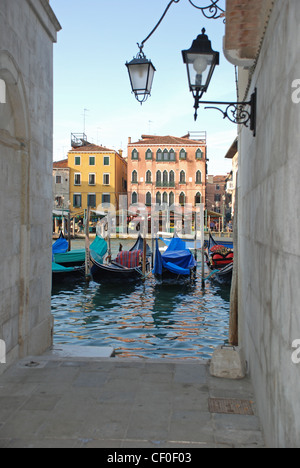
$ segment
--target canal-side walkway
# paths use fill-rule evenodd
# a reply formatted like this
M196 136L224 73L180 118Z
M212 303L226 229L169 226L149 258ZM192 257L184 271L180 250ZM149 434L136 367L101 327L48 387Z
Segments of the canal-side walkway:
M49 352L41 356L32 356L17 363L0 376L0 448L152 448L158 450L162 448L264 448L264 443L254 401L251 383L248 378L240 380L230 380L215 378L210 375L208 361L184 360L170 361L95 357L70 355Z

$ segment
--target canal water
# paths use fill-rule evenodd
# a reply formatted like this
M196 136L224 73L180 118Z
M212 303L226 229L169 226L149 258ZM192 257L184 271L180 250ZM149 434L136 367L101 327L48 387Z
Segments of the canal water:
M86 283L84 279L72 283L66 282L52 288L52 313L54 317L54 344L63 344L89 346L113 346L117 357L185 359L209 359L217 346L224 343L228 336L230 288L216 284L209 280L206 281L204 291L201 286L201 263L199 266L196 281L190 284L172 285L159 284L151 273L143 283L99 284L92 281ZM113 257L117 253L120 241L112 239L112 249ZM123 251L131 247L135 241L122 239ZM83 247L82 241L74 241L71 249Z

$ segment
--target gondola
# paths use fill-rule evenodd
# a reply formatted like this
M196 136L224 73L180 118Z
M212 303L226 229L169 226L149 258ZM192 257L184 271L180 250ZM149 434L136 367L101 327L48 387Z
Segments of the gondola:
M67 252L63 252L64 248L63 235L59 240L61 242L53 244L54 248L53 250L52 273L52 281L54 285L65 280L79 279L84 277L85 271L85 249L80 249ZM97 256L99 262L102 260L107 251L107 244L105 240L99 237L97 237L90 246L93 252L95 257ZM69 256L65 255L69 254Z
M190 250L186 248L186 243L178 237L174 237L171 241L166 251L161 253L159 249L158 239L156 239L156 252L153 273L158 280L170 283L189 280L194 276L197 264L195 259Z
M68 242L64 237L62 232L59 237L52 247L52 261L56 264L60 265L67 268L82 266L85 262L85 249L76 249L69 251L68 250L69 247Z
M85 269L84 266L65 267L54 262L52 262L52 284L56 284L60 283L65 280L78 279L84 278Z
M211 274L208 276L220 284L230 284L232 279L233 266L234 254L233 250L228 248L222 244L219 243L214 240L210 233L206 253L206 262Z
M92 263L91 272L91 276L95 282L115 281L129 281L141 279L143 278L142 264L143 250L143 239L140 235L132 248L128 251L120 251L115 259L111 260L107 263L103 262L95 253L91 247L90 250L90 258ZM150 262L151 250L147 244L146 259L146 272L149 272L150 268Z

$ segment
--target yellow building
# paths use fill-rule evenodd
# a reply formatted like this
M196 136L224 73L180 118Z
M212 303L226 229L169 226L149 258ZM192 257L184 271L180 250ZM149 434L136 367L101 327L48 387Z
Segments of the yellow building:
M68 154L68 166L70 170L70 209L72 213L80 213L89 206L93 209L97 209L104 203L111 203L118 211L119 207L119 195L127 195L127 161L117 152L98 145L91 144L87 144L82 146L73 148Z

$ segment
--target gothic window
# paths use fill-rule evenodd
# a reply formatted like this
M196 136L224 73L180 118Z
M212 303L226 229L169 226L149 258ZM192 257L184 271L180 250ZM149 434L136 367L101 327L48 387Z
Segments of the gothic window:
M133 149L132 154L132 159L134 160L138 160L138 155L139 157L138 151L135 149Z
M138 181L138 175L136 170L135 169L132 173L132 181L130 182L134 183L137 183Z
M151 193L149 192L146 193L146 198L145 202L146 206L151 206Z
M165 188L168 184L168 172L165 170L163 173L163 185Z
M138 196L136 192L133 192L132 195L132 204L136 204L138 201Z
M152 174L150 170L149 169L146 173L146 183L152 183Z
M184 206L185 202L185 196L184 192L181 192L180 196L179 197L179 204L182 206Z
M199 169L196 173L196 184L201 184L202 180L201 170L200 172Z
M180 159L181 159L185 160L187 156L187 154L184 148L182 148L180 152L180 156L179 154Z
M180 173L180 184L185 184L186 182L186 178L185 171L182 170Z
M146 156L145 154L146 160L152 160L153 158L153 154L151 149L149 148L146 152Z
M175 201L174 193L172 192L170 192L169 197L169 204L170 206L174 205Z
M195 196L195 205L200 204L201 202L201 195L199 191Z
M196 159L202 159L203 157L203 153L201 149L199 147L196 152Z

